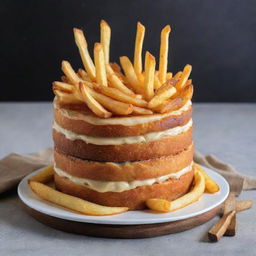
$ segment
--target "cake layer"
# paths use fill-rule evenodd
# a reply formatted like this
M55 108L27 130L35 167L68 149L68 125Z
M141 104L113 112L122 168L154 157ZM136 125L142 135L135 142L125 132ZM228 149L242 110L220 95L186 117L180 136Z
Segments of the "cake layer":
M127 162L122 163L89 161L70 156L57 151L56 149L54 152L54 159L56 167L73 176L95 180L110 181L125 181L142 180L154 178L166 175L171 173L175 173L188 166L193 160L193 143L188 148L184 150L177 154L143 161Z
M189 189L193 180L194 171L192 170L183 175L178 179L170 179L162 183L156 183L152 185L138 187L134 189L128 190L121 192L109 192L101 193L83 186L77 185L66 178L62 177L56 174L54 175L56 188L61 191L65 193L79 197L89 201L108 206L124 206L129 207L130 210L141 209L145 209L145 201L150 198L160 198L168 200L173 200L185 194Z
M83 134L91 136L106 137L115 137L132 136L143 135L147 133L161 131L169 129L177 126L181 126L187 123L191 119L192 113L192 108L191 103L189 100L183 107L178 110L163 114L157 114L145 116L114 118L103 119L92 115L83 106L75 110L65 108L60 106L56 104L54 106L54 118L56 123L63 128L74 132L78 134Z
M146 160L151 159L178 153L189 147L192 142L192 126L187 131L182 133L175 136L171 136L166 138L152 141L145 143L139 143L116 145L99 145L91 144L87 143L82 140L73 140L67 139L65 135L53 129L53 133L54 145L57 149L59 151L72 156L84 159L89 160L104 162L116 162L135 161Z

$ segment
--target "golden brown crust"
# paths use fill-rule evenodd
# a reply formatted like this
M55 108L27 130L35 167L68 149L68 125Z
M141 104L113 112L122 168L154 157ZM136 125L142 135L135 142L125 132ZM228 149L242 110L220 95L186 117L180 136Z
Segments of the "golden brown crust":
M175 127L184 125L191 119L192 113L192 105L188 110L177 116L170 116L157 121L131 126L117 125L94 125L87 122L83 120L78 120L69 118L62 114L60 109L54 107L54 119L58 125L65 129L75 132L75 133L101 137L114 137L133 136L142 135L150 132L154 132L161 131Z
M129 207L129 210L142 209L146 208L145 201L150 198L160 198L168 200L173 200L183 195L188 191L193 180L194 171L193 170L181 176L180 179L170 179L164 183L158 184L154 184L150 186L144 186L138 187L134 189L125 191L119 193L115 192L109 192L101 193L73 183L67 179L59 176L55 174L55 184L57 189L65 193L82 198L91 202L97 203L102 205L111 206L122 206Z
M62 134L53 129L53 135L54 145L57 150L66 154L83 159L95 161L108 162L114 162L137 161L146 160L160 157L178 153L187 148L192 142L192 127L187 131L175 136L170 137L145 143L140 143L117 145L100 145L88 144L81 140L75 140L73 141L68 139Z
M87 161L77 158L66 155L55 150L54 153L54 158L56 167L74 176L78 177L91 179L95 180L110 181L125 181L140 180L149 179L162 176L179 171L186 167L190 165L193 159L193 143L188 148L175 155L171 155L164 157L158 158L142 161L137 161L118 165L112 162L103 162Z

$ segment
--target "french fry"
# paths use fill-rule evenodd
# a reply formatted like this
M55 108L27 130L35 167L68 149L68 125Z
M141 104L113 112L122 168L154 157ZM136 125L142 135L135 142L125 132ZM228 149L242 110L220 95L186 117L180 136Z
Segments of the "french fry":
M179 80L178 81L175 86L176 89L179 90L184 86L188 79L192 70L192 66L190 65L186 65L183 70L182 75L181 75Z
M118 77L121 82L126 83L127 81L126 77L124 75L121 71L121 67L116 63L109 63L109 64L111 68L111 69L116 76ZM110 69L107 69L107 74L109 70Z
M109 97L99 93L95 91L90 88L88 88L89 91L93 98L97 101L104 107L113 113L117 114L118 115L129 115L133 110L133 105L131 104L124 103L113 99Z
M168 80L172 79L173 75L171 72L168 72L166 75L166 80Z
M143 89L140 83L134 70L133 66L128 57L124 56L123 56L121 57L120 58L120 62L126 76L127 80L129 83L129 84L136 93L143 94Z
M95 43L94 50L94 59L96 70L96 80L99 85L107 86L107 80L105 64L104 58L104 54L102 46L100 43Z
M220 189L218 184L210 177L202 167L197 164L195 164L193 165L197 168L196 169L200 171L204 177L205 181L205 192L211 193L215 193L219 191L219 189Z
M150 100L154 95L154 80L155 66L156 64L154 56L152 55L148 52L146 52L145 63L145 77L144 81L145 95L147 100Z
M109 63L109 64L115 73L116 72L121 73L121 67L119 65L119 63L118 65L115 61L114 63Z
M65 75L62 75L61 77L61 81L69 84L71 83Z
M173 80L169 80L164 84L156 91L155 95L150 101L148 104L148 107L151 109L153 109L160 105L164 103L165 100L169 98L176 93L176 90L174 86L173 85Z
M137 24L137 28L135 44L134 57L134 69L136 74L138 75L142 73L142 51L144 38L145 32L145 28L139 21Z
M192 79L191 79L187 80L187 82L185 84L185 86L192 84Z
M81 82L79 85L79 89L82 95L84 100L87 104L90 109L98 116L103 118L107 118L112 116L112 114L102 107L93 97L90 92L89 88L88 88L84 85Z
M45 168L39 172L35 175L30 178L29 178L28 182L34 181L42 183L46 183L52 180L53 178L54 172L53 165L52 165L50 166L49 166Z
M189 85L183 86L185 87L181 90L180 95L183 101L183 103L187 102L187 101L192 99L193 93L193 85L191 84L187 84Z
M154 109L156 112L163 113L170 112L180 108L183 104L183 101L181 97L175 97L177 98L167 100L162 104Z
M81 104L82 102L81 100L74 96L74 94L71 94L63 92L59 90L55 89L56 90L53 90L55 95L57 96L57 99L59 103L66 104Z
M94 63L93 62L91 58L89 53L87 44L83 31L79 29L75 28L73 29L75 41L77 46L79 50L80 55L84 66L91 80L94 81L96 76Z
M89 215L100 216L111 215L121 213L126 211L129 209L126 207L109 207L100 205L72 196L65 194L54 189L48 186L41 183L35 181L31 181L30 186L33 192L35 193L41 198L48 201L53 203L67 208L83 214Z
M173 78L174 80L178 80L181 76L182 75L182 71L180 71L176 73Z
M81 80L76 73L69 62L67 61L62 61L62 71L63 71L65 75L72 84L77 85Z
M82 69L78 69L78 72L77 73L79 77L80 78L85 81L91 82L91 80L89 76L86 71Z
M132 104L136 106L143 107L147 106L147 102L141 99L136 98L135 95L133 96L128 95L117 89L103 86L99 86L94 88L97 92L101 93L114 99L122 102Z
M158 71L155 72L154 81L154 89L159 89L161 86L160 79L159 81L158 75Z
M175 200L170 202L166 200L162 199L147 199L146 204L150 209L161 212L165 212L174 211L182 208L198 200L204 192L205 188L205 180L203 174L199 171L195 171L194 176L194 186L191 191L186 194L183 196Z
M169 36L171 29L169 25L167 25L162 29L161 34L160 52L159 61L159 79L161 83L162 84L166 82L166 77L168 62L168 52Z
M101 19L100 27L101 29L100 40L103 47L105 63L109 63L109 55L110 47L111 29L109 25L108 25L106 21L102 20Z
M149 115L154 113L150 110L145 108L139 107L134 106L133 109L133 113L141 115Z
M67 83L56 81L52 83L53 87L53 90L58 90L68 93L72 93L74 89L74 86Z

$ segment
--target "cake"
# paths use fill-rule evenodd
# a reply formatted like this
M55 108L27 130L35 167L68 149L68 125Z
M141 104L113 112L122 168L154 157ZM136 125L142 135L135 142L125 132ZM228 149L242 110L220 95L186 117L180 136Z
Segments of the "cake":
M99 204L107 206L125 206L132 210L144 209L146 200L152 198L160 198L168 200L173 200L185 194L190 188L193 181L194 169L193 171L192 108L191 98L193 91L192 81L188 80L191 70L191 66L187 65L182 72L173 75L167 72L168 37L170 32L170 27L166 26L162 31L160 53L159 70L155 69L155 58L147 52L144 72L141 63L141 50L145 31L143 26L138 22L135 49L134 65L127 64L126 59L121 59L122 72L118 64L113 64L109 62L110 27L102 20L101 27L101 42L94 45L94 64L90 58L85 38L80 29L74 29L75 39L86 70L80 70L76 73L68 62L62 62L62 69L65 74L62 78L63 82L53 82L53 88L56 96L53 107L54 117L53 129L54 151L54 178L56 188L65 193ZM117 84L113 79L119 79Z

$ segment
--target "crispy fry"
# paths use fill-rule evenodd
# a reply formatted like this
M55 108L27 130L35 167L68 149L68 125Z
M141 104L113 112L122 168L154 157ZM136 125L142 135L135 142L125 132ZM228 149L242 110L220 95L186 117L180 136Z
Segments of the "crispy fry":
M187 101L192 99L193 93L193 85L191 84L186 85L182 90L181 89L180 95L183 101L183 103L187 102Z
M112 114L102 107L93 97L90 92L89 88L88 88L81 83L79 84L79 88L84 100L87 104L90 109L98 116L103 118L107 118L111 116L112 116Z
M158 71L156 71L154 77L154 89L159 89L161 86L160 79L159 81L158 75Z
M147 102L141 99L136 98L135 95L133 96L128 95L117 89L103 86L99 86L95 88L94 88L97 92L101 93L114 99L122 102L132 104L136 106L143 107L147 106Z
M144 81L145 95L147 100L150 100L154 95L154 80L155 66L156 64L154 56L152 55L148 52L146 52L145 65L145 77Z
M107 96L101 94L89 88L88 88L92 97L96 100L107 109L113 113L117 114L118 115L127 115L133 112L133 105L131 104L124 103L113 99Z
M177 98L167 100L162 104L154 109L156 111L160 113L164 113L173 111L180 108L183 104L183 101L181 97L175 97Z
M101 21L100 25L101 31L100 40L103 47L105 63L109 63L109 55L110 47L111 29L109 25L108 25L106 21L102 20Z
M192 70L192 66L190 65L186 65L183 70L182 75L181 75L179 80L176 84L175 87L178 91L179 90L184 86L188 79Z
M145 32L145 28L139 21L137 24L137 30L135 43L134 58L134 68L136 75L141 74L142 70L142 51L144 38Z
M148 104L148 107L152 109L153 109L160 105L164 103L165 100L169 98L176 93L176 90L174 86L173 85L173 80L169 80L164 84L156 91L155 95L150 101Z
M134 91L137 93L141 94L143 93L143 89L140 83L134 70L133 66L128 57L124 56L123 55L120 59L121 65L124 71L129 84L133 90Z
M96 80L98 84L105 86L107 86L107 80L105 64L104 58L104 54L102 46L100 43L95 43L94 50L94 58L96 70Z
M160 52L159 63L159 79L162 84L166 82L166 77L168 62L168 52L169 36L171 29L169 25L167 25L162 29L161 34Z
M54 90L53 90L55 95L57 96L57 100L59 103L66 104L80 104L83 102L80 100L72 94L66 93L56 89Z
M178 80L182 74L182 71L180 71L176 73L173 78L174 80Z
M62 70L68 79L72 84L77 85L81 80L75 72L71 65L68 61L62 61Z
M196 169L200 171L204 177L205 181L205 192L211 193L215 193L219 191L219 189L220 189L218 184L210 177L202 167L197 164L195 164L193 165L197 168Z
M52 165L50 166L49 166L45 168L39 172L35 175L30 178L29 178L28 182L34 181L42 183L46 183L52 180L53 178L54 172L53 165Z
M187 80L187 81L185 85L186 86L192 84L192 79L191 79Z
M126 207L109 207L96 204L81 199L76 197L65 194L54 189L41 183L35 181L31 181L30 186L34 193L35 193L40 197L45 200L49 201L53 203L67 208L78 212L83 214L90 215L100 216L117 214L120 213L127 211L129 209Z
M72 93L74 89L74 86L67 83L56 81L52 83L53 87L53 90L58 90L68 93Z
M77 73L79 77L80 78L85 81L91 82L91 80L89 76L86 71L82 69L78 69L78 73Z
M109 64L113 70L114 72L118 72L121 73L121 69L120 65L115 62L113 63L109 63Z
M168 72L166 75L166 80L168 80L172 79L173 75L171 72Z
M149 115L154 113L150 110L145 108L139 107L134 106L133 109L133 113L141 115Z
M165 212L174 211L182 208L198 200L204 192L205 188L205 180L203 174L199 171L195 171L194 178L195 185L194 186L191 191L186 194L183 196L175 200L170 202L166 200L162 199L149 199L145 202L150 209L161 212Z
M93 62L90 56L88 49L87 44L83 31L79 29L75 28L73 29L75 41L77 46L79 50L80 55L84 66L91 80L94 81L96 77L95 67Z

